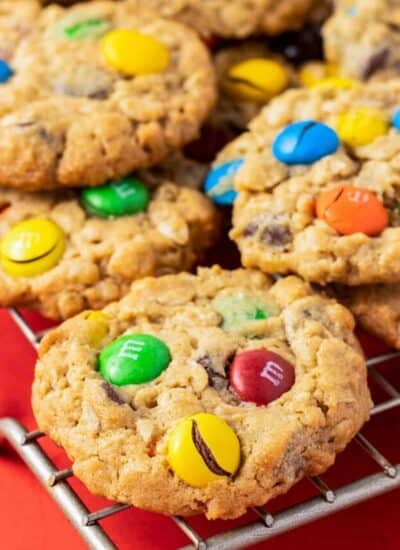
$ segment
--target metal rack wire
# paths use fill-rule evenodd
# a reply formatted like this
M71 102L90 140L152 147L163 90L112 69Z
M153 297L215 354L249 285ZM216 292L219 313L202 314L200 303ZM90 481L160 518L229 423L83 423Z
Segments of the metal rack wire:
M391 464L385 457L361 432L355 439L365 453L371 457L379 467L378 472L334 490L319 477L308 478L318 495L310 500L293 506L273 515L263 507L252 508L258 519L244 526L218 534L206 539L196 532L186 520L180 517L171 518L190 540L191 544L183 549L196 548L200 550L235 550L268 540L280 534L334 513L363 501L400 487L400 462L395 465ZM67 479L73 476L72 468L58 470L37 442L46 435L39 431L28 432L18 421L10 418L0 419L0 431L58 504L90 548L97 550L113 550L117 548L100 525L100 521L130 507L126 505L116 504L95 512L90 512L68 483ZM371 415L375 416L385 411L396 409L400 414L400 391L393 386L376 367L391 359L400 358L400 352L394 352L368 360L369 374L386 394L387 399L374 407ZM35 333L18 311L10 308L10 314L16 324L35 349L38 345L45 332Z

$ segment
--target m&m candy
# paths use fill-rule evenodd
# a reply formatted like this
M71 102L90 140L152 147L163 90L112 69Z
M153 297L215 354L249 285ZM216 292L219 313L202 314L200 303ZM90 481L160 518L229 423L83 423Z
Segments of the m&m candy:
M60 227L52 221L44 218L32 218L21 222L12 227L3 238L0 245L0 258L3 269L10 275L16 277L32 277L40 275L54 267L60 261L65 249L65 239L64 234Z
M318 218L324 221L341 235L348 235L359 232L371 236L380 234L387 226L389 222L388 214L381 201L377 198L375 194L368 190L363 188L359 188L350 186L340 186L321 193L317 199L316 204L316 213Z
M82 191L81 198L83 205L88 212L94 215L105 218L109 218L129 215L133 215L146 210L150 200L150 194L147 188L139 181L133 177L127 177L125 179L94 188L88 188Z
M104 379L113 384L119 386L123 386L133 384L141 384L149 382L158 377L168 366L171 360L170 351L164 342L154 336L147 334L131 334L120 337L107 346L100 354L98 362L99 370Z
M169 51L165 45L150 35L143 34L133 30L121 29L117 29L109 32L103 37L101 46L103 55L106 61L110 67L126 75L133 76L145 75L155 73L162 72L168 68L170 61L170 56Z
M400 130L400 109L397 109L393 115L392 120L392 124L399 132Z
M292 387L295 381L295 370L293 366L279 355L273 352L263 349L242 352L236 356L231 366L229 374L231 390L243 401L255 403L257 405L267 405L278 398Z
M360 86L360 82L356 80L350 78L335 76L333 76L317 81L310 87L315 88L329 89L330 88L338 90L347 90L355 88Z
M13 71L9 65L5 60L1 59L0 60L0 84L6 83L12 76L13 75Z
M289 76L287 71L283 65L273 60L262 58L253 58L234 65L227 72L222 82L222 86L225 92L232 96L242 100L259 102L263 103L269 100L286 89L289 83Z
M171 432L168 443L168 461L173 471L178 477L191 486L202 488L215 481L232 477L239 468L240 460L240 445L237 435L224 420L212 414L200 413L181 420Z
M106 337L109 331L108 324L109 319L106 314L101 311L90 311L85 314L85 320L90 324L90 330L88 335L88 339L91 345L96 346L100 344L102 340Z
M212 308L220 314L223 320L221 327L228 331L234 330L239 328L250 321L266 319L272 315L272 308L268 308L264 303L254 297L243 294L229 295L220 294L214 298L211 304Z
M304 164L307 165L315 162L328 155L335 153L340 144L339 139L335 131L324 123L318 122L311 120L306 120L293 123L282 130L275 139L272 146L272 151L275 157L281 162L288 165Z
M97 38L102 36L112 27L111 22L103 19L97 18L92 18L85 20L72 23L67 26L63 26L63 32L66 38L70 40L80 40L90 38Z
M232 205L237 195L237 193L234 188L234 178L236 174L243 165L243 159L235 159L219 166L211 170L206 179L204 186L206 194L216 203L223 206Z
M309 62L303 65L299 71L298 75L300 84L305 87L312 87L316 84L328 78L332 77L337 76L338 72L338 68L337 64L314 61L315 62Z
M342 141L351 147L355 147L367 145L379 137L387 134L390 126L390 121L386 113L377 109L366 107L357 107L343 113L338 117L337 126L337 132Z

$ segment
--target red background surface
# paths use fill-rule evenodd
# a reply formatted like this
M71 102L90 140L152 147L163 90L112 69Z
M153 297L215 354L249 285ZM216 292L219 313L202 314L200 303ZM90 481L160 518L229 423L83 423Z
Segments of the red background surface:
M3 445L0 452L0 548L6 550L79 550L86 547L57 507L29 471L10 448ZM257 546L271 550L285 550L299 548L310 550L337 550L338 545L344 548L397 550L400 546L399 498L400 491L395 491ZM6 311L0 309L0 416L14 416L31 429L35 427L29 402L35 353L16 328ZM125 550L171 550L187 544L187 539L173 523L167 518L138 510L129 510L103 522L104 527L114 540L118 548ZM393 462L400 462L400 411L391 411L373 419L363 431L379 449ZM353 443L339 458L336 465L323 477L334 488L369 473L377 471L377 466ZM316 495L310 483L304 480L287 495L276 500L267 507L272 511L277 511L289 505ZM194 518L190 521L204 537L255 518L250 514L237 522L208 522L203 518ZM91 496L75 479L73 484L92 511L99 509L107 502ZM400 368L395 362L384 367L385 375L400 388ZM65 467L68 463L62 451L47 443L46 448L59 467ZM381 345L369 338L367 342L370 354L374 355L383 349ZM379 391L374 391L374 397L377 402L384 397ZM30 316L38 328L42 321Z

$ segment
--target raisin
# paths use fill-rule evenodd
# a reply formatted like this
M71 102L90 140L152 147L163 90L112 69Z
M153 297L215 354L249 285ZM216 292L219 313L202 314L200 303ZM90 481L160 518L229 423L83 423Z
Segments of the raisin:
M277 224L273 225L270 225L264 229L261 235L261 240L266 244L273 247L283 247L293 241L293 236L289 228L284 225Z
M363 77L365 80L370 78L373 74L379 70L385 68L390 52L389 48L384 48L375 54L370 58L366 67L363 73Z

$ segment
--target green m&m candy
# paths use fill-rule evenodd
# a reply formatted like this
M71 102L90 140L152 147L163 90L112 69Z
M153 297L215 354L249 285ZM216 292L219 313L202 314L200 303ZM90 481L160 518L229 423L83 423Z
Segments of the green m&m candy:
M164 342L154 336L146 334L133 334L120 337L103 349L99 357L98 366L101 374L105 380L117 386L122 386L134 384L141 384L149 382L158 377L168 366L171 360L170 351Z
M127 178L98 187L94 188L88 188L82 191L81 198L83 205L88 212L94 215L104 218L121 217L119 216L133 215L146 210L150 200L150 194L146 186L132 176Z
M266 319L275 314L273 306L262 302L254 296L250 296L245 294L240 293L235 295L229 294L220 294L215 297L212 303L213 309L219 313L223 319L222 328L228 331L234 330L239 328L250 321Z
M112 23L107 20L99 18L92 18L81 20L77 19L76 14L70 14L62 19L56 28L56 34L69 40L81 40L91 38L98 38L102 36L112 28Z

